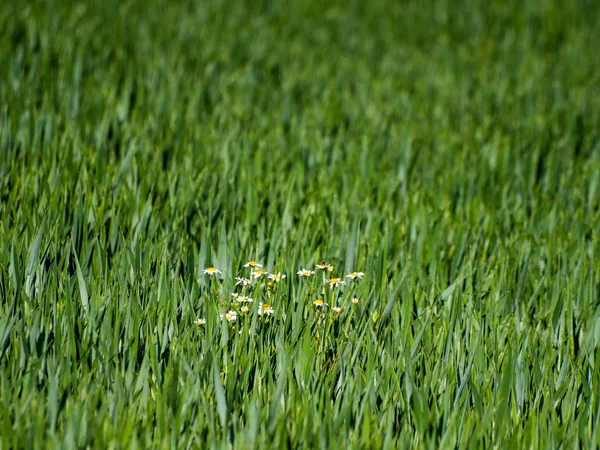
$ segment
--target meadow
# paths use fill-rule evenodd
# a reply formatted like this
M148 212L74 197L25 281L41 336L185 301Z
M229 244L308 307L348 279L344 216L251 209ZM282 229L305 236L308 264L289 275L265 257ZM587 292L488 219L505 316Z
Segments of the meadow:
M600 446L600 117L600 3L587 0L494 1L231 1L91 0L83 2L6 0L0 3L0 449L145 448L384 448L596 448Z

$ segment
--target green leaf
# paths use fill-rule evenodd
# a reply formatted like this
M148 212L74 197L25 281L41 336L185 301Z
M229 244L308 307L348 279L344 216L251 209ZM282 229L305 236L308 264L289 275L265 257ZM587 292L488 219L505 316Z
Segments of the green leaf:
M82 306L85 312L89 314L89 300L87 288L81 267L76 252L73 246L72 252L75 262L77 272L77 276L80 295Z
M228 412L227 404L223 387L221 380L220 370L216 359L214 359L213 366L213 376L214 386L217 404L217 409L219 416L220 422L223 429L225 429L227 424L227 410Z
M35 277L35 273L36 269L39 264L39 258L40 248L44 231L44 227L40 226L37 233L36 238L30 246L28 254L25 275L26 279L25 292L27 296L31 298L33 293L33 285Z

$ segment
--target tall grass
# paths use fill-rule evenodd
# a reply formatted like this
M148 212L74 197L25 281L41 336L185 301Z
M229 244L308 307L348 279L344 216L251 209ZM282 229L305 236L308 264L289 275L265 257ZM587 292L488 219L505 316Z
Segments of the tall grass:
M600 62L596 52L600 15L594 1L400 2L168 2L120 1L0 3L0 448L592 448L599 446L600 245ZM259 278L248 313L232 297L236 276L251 274L243 264L252 259L288 276L278 283ZM320 270L308 281L295 274L301 268L313 269L323 258L335 267L330 276L362 271L365 277L330 290ZM271 304L274 315L258 315L258 302ZM236 322L219 319L228 308L239 312ZM223 272L218 278L202 273L212 265ZM317 297L330 306L315 307Z

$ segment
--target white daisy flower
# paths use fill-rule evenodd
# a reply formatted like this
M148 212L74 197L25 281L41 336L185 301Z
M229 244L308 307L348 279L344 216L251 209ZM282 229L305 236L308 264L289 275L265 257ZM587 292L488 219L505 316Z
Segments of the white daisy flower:
M236 281L235 285L250 286L252 285L252 280L247 278L240 277L236 277L235 279Z
M320 262L322 263L316 265L316 269L326 270L330 272L333 270L333 266L325 261Z
M260 268L264 267L262 265L253 260L250 260L252 261L248 261L245 265L244 263L244 267Z
M276 274L271 274L267 277L270 279L276 282L278 282L286 277L286 275L279 272Z
M267 304L259 303L258 308L258 314L261 315L265 314L268 315L272 315L274 312L273 308L269 305Z
M228 322L235 321L237 318L237 312L233 311L230 310L225 313L220 314L220 318L222 319L225 318Z
M261 269L255 269L251 272L251 276L256 279L260 278L263 274L264 275L268 273Z
M297 272L297 275L308 278L309 277L313 275L314 275L315 272L311 270L306 269L302 269Z
M203 270L204 275L205 274L213 276L219 274L223 273L222 272L214 267L210 267Z
M326 281L329 283L331 289L334 289L332 288L342 284L344 284L346 283L339 278L332 278L329 280Z
M364 273L362 272L352 272L352 273L346 276L346 278L357 279L355 278L361 279L364 275Z

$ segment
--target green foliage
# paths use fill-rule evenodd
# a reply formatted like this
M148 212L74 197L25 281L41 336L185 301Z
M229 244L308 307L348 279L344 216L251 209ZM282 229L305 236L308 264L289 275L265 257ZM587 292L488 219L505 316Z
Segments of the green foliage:
M595 44L600 32L599 5L589 1L410 1L180 2L128 0L8 2L0 7L0 448L536 448L594 448L600 446L600 233L600 62ZM259 282L248 314L231 300L236 275L249 273L243 264L253 258L288 277L278 283ZM333 265L335 276L363 270L365 279L325 291L324 302L344 306L339 315L311 304L322 295L319 276L308 282L295 274L302 267L311 269L324 258ZM229 323L218 318L228 308L236 308L238 319ZM274 307L274 315L257 315L260 300ZM222 277L203 275L209 265L221 269Z

